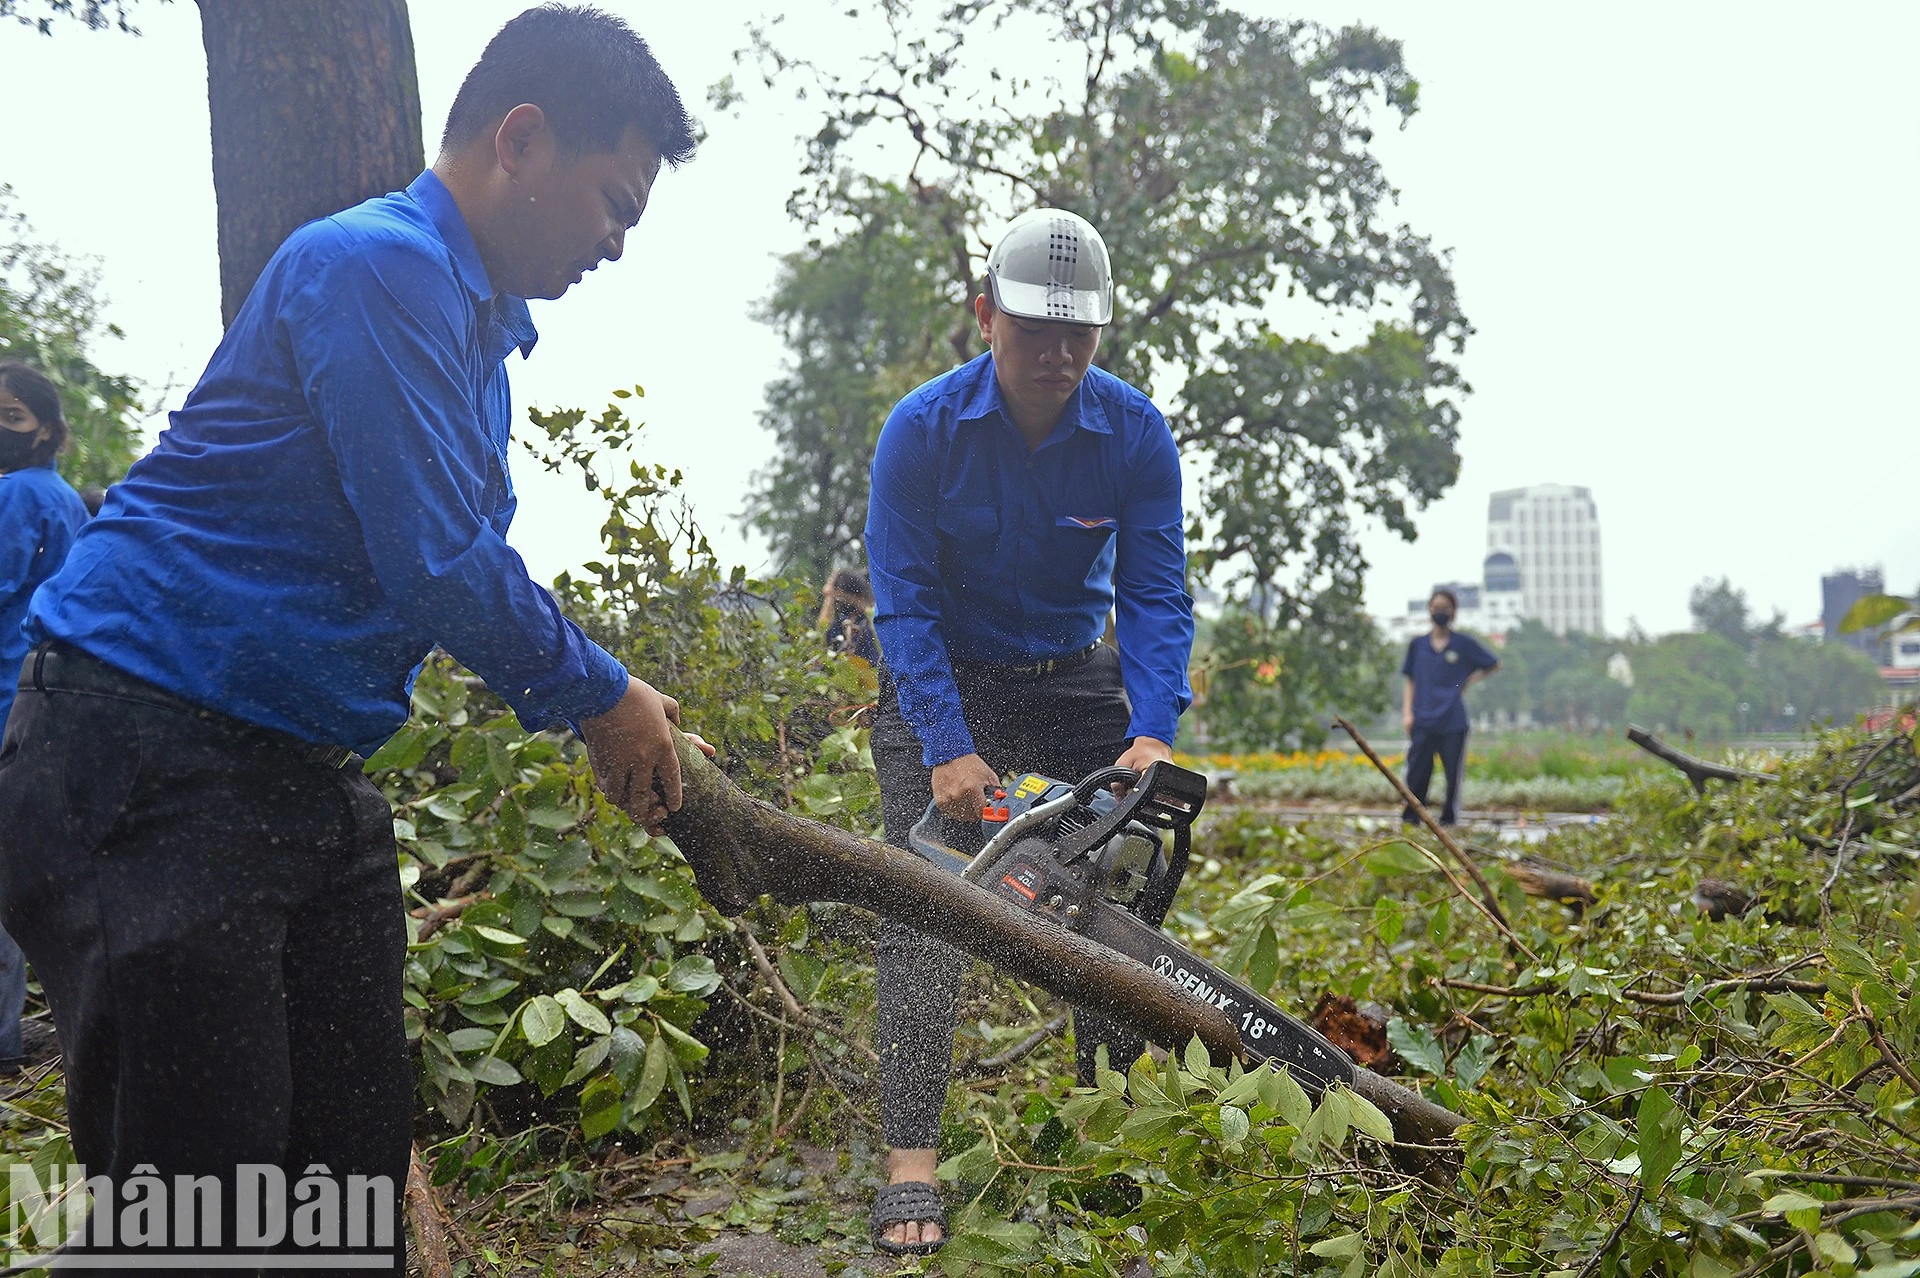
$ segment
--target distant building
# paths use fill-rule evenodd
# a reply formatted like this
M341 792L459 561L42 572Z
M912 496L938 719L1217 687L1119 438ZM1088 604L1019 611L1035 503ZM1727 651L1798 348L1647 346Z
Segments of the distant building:
M1889 667L1896 670L1920 670L1920 630L1904 630L1896 629L1890 638ZM1904 620L1895 621L1897 626L1911 624L1916 618L1916 614L1908 614Z
M1880 634L1876 629L1842 635L1839 624L1854 604L1865 595L1885 593L1884 574L1878 567L1864 570L1843 569L1821 578L1822 607L1821 618L1822 638L1828 641L1840 641L1871 656L1878 654Z
M1595 505L1589 488L1548 484L1497 492L1490 498L1487 543L1489 568L1499 559L1503 583L1517 573L1522 616L1537 620L1558 636L1574 632L1596 635L1605 634L1599 530Z
M1511 554L1503 550L1490 553L1483 563L1484 592L1482 598L1485 634L1502 636L1519 626L1526 616L1521 573L1517 562Z

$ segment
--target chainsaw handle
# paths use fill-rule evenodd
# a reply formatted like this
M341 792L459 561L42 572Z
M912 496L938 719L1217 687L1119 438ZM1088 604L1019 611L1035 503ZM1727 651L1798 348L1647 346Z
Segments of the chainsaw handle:
M1124 784L1130 788L1138 784L1141 774L1136 770L1115 765L1097 770L1081 780L1074 788L1074 795L1080 804L1088 804L1101 789L1114 784Z

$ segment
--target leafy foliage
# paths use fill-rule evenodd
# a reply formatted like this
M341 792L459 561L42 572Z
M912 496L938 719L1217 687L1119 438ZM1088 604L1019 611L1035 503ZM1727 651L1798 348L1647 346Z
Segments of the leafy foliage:
M1081 210L1100 228L1114 255L1117 306L1097 361L1136 384L1175 388L1161 397L1184 454L1204 478L1190 507L1193 568L1226 584L1265 645L1305 676L1299 696L1262 697L1258 716L1281 725L1262 745L1305 725L1323 698L1372 699L1371 626L1360 607L1364 570L1355 521L1368 516L1411 538L1412 515L1457 478L1458 357L1468 333L1443 253L1391 217L1392 187L1369 147L1377 114L1405 122L1418 98L1397 44L1368 29L1255 19L1205 0L1128 0L1124 3L985 0L926 12L898 0L879 10L887 31L850 76L788 56L765 30L754 45L764 79L825 105L791 209L822 236L792 260L771 311L796 353L796 372L774 386L765 418L779 445L752 510L790 559L818 566L855 550L868 451L891 397L943 363L980 350L963 304L978 292L988 236L1005 216L1035 205ZM1060 75L1032 81L974 74L997 38L1057 51ZM874 305L871 319L848 315L850 302Z
M441 1150L440 1177L493 1167L503 1139L531 1112L564 1119L587 1140L664 1122L659 1107L676 1103L682 1122L695 1115L688 1077L709 1055L694 1028L721 982L714 955L731 925L703 909L689 871L669 842L647 836L594 790L584 751L569 735L527 734L496 700L443 660L430 664L414 689L414 718L368 764L395 805L403 880L413 905L407 974L408 1036L419 1045L421 1098L461 1135ZM578 473L607 503L603 558L557 583L558 594L627 666L685 699L690 726L709 737L740 784L824 819L859 820L877 799L859 730L830 721L867 693L857 667L826 655L805 605L739 573L723 573L677 497L679 475L618 459L639 431L617 403L590 422L577 410L532 415L546 435L543 463ZM504 1109L490 1103L499 1089L517 1089Z
M61 473L77 487L106 486L119 479L143 448L135 418L140 410L138 386L130 377L106 373L92 362L92 351L102 337L121 337L119 328L101 322L98 272L72 264L53 247L37 240L23 213L13 207L13 189L0 184L0 358L21 359L46 371L58 385L71 432L68 447L58 463Z

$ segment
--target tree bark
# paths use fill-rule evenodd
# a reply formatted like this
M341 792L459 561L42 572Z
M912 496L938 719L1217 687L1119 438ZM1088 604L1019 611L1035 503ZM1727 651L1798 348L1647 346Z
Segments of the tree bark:
M1699 794L1704 794L1706 780L1718 779L1736 783L1747 781L1769 783L1775 779L1768 775L1713 763L1685 753L1667 744L1646 730L1636 726L1630 726L1626 736L1629 741L1682 771Z
M230 325L260 272L288 234L306 222L406 185L424 166L417 75L406 0L198 0L207 57L213 168L217 205L223 324Z

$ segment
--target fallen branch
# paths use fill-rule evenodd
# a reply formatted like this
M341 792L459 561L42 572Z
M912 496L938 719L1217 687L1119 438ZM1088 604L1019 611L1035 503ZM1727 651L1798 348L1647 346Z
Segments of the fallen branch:
M1703 760L1673 748L1646 730L1636 726L1630 726L1626 735L1629 741L1680 770L1687 776L1697 793L1704 794L1705 782L1711 778L1737 783L1747 781L1770 783L1774 778L1769 775L1735 768Z
M461 916L471 905L490 897L490 893L478 892L437 903L431 906L418 907L410 912L411 917L421 922L414 943L424 942L440 929Z
M1631 1222L1643 1199L1644 1183L1636 1183L1633 1193L1625 1211L1601 1247L1589 1257L1574 1278L1589 1278L1599 1267L1605 1258L1616 1246Z
M1540 959L1514 932L1499 905L1497 896L1476 863L1431 815L1422 802L1415 797L1398 774L1384 762L1353 724L1343 717L1335 717L1335 724L1345 731L1373 764L1395 787L1409 810L1413 811L1475 881L1482 895L1477 899L1444 863L1435 858L1435 862L1460 894L1486 916L1502 934L1511 948L1537 964Z
M453 1269L449 1241L455 1237L452 1220L431 1183L416 1146L412 1149L405 1193L407 1216L414 1233L421 1278L451 1278Z
M1680 1005L1726 991L1821 993L1827 990L1827 984L1820 982L1794 979L1769 974L1760 976L1728 978L1707 983L1690 996L1687 991L1654 992L1623 989L1619 991L1621 997L1647 1005L1664 1006ZM1537 983L1525 986L1507 987L1447 977L1434 977L1433 982L1445 987L1507 998L1526 998L1554 992L1562 987L1550 983Z
M1061 1032L1068 1022L1068 1016L1063 1013L1053 1017L1024 1039L996 1055L977 1060L964 1067L964 1072L975 1075L991 1075L1023 1059L1043 1044Z

